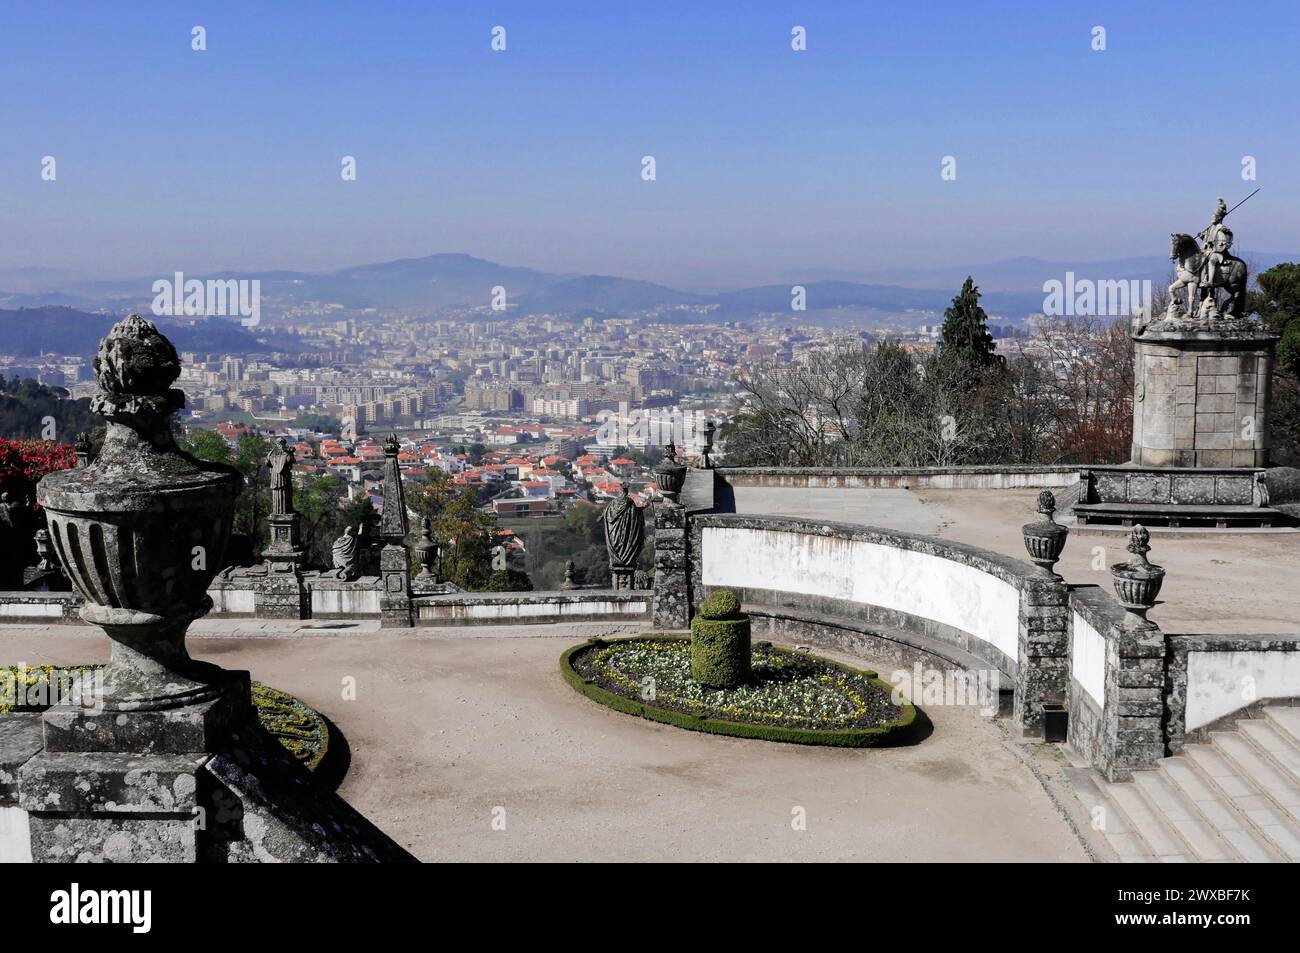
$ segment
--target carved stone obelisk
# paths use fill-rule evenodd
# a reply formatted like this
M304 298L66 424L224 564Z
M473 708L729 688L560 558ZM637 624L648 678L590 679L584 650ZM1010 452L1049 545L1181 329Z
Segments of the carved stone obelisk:
M380 526L380 534L385 544L380 552L381 590L380 601L381 627L411 627L413 623L409 554L405 544L409 528L399 462L400 444L395 434L390 434L384 443L383 508Z

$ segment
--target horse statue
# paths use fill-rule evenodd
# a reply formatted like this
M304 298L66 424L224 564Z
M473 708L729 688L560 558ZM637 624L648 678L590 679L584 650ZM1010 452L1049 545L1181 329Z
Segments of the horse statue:
M1175 281L1169 287L1170 300L1166 316L1171 321L1183 317L1207 321L1219 318L1245 318L1246 309L1247 267L1244 261L1230 254L1233 233L1225 227L1219 227L1212 251L1204 251L1193 236L1180 233L1171 234L1171 258L1176 264ZM1186 311L1180 314L1176 291L1186 288ZM1227 294L1221 302L1219 295L1220 288Z

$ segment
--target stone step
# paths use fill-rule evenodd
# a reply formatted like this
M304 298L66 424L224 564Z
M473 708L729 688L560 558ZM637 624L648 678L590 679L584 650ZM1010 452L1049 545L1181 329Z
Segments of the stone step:
M1254 863L1269 862L1282 859L1254 829L1250 822L1237 811L1226 796L1219 792L1187 754L1163 759L1158 764L1156 770L1163 774L1195 808L1200 815L1230 847L1234 855L1242 861Z
M1150 807L1132 782L1115 783L1102 781L1101 789L1123 813L1134 832L1138 834L1150 854L1159 862L1188 862L1194 858L1191 850L1178 834Z
M1268 705L1263 708L1264 719L1296 745L1300 745L1300 707L1289 707L1274 705Z
M1300 747L1267 721L1263 719L1242 719L1237 726L1240 732L1295 784L1300 784Z
M1240 859L1237 855L1200 813L1161 772L1154 770L1134 771L1133 779L1134 785L1148 803L1191 849L1194 855L1192 859L1208 862L1236 861Z
M1185 746L1184 752L1214 787L1253 828L1258 835L1269 844L1271 850L1292 861L1300 860L1300 837L1295 826L1287 815L1251 780L1237 763L1226 758L1222 749L1214 744L1194 744ZM1247 743L1238 738L1243 747Z
M1262 752L1238 731L1226 732L1211 732L1211 739L1228 761L1234 764L1295 822L1300 825L1300 787L1289 774L1281 770Z
M1106 795L1100 788L1100 775L1092 769L1082 766L1066 768L1065 774L1076 796L1087 812L1093 829L1101 832L1106 842L1121 862L1153 862L1157 859L1149 851L1145 843L1133 829L1125 814Z

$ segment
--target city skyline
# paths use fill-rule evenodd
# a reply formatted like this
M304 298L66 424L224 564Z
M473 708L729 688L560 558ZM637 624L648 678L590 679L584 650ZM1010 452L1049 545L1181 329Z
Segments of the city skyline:
M315 22L301 5L267 10L141 7L124 12L73 4L54 12L13 9L0 42L0 75L13 94L0 104L0 196L24 238L0 249L0 271L43 267L96 277L277 268L311 271L453 251L540 270L622 276L690 289L740 287L806 270L862 275L932 266L964 266L1024 256L1086 261L1162 254L1170 221L1199 229L1215 195L1235 202L1258 186L1264 191L1235 217L1249 226L1253 248L1287 252L1300 201L1295 184L1274 176L1300 144L1296 130L1274 121L1291 103L1298 80L1285 66L1296 28L1275 4L1206 32L1168 29L1178 5L1133 12L1115 4L1045 11L1027 3L890 12L888 19L847 4L696 10L672 3L638 15L588 5L558 24L520 4L480 12L402 7ZM1196 69L1226 49L1252 49L1251 108L1234 110L1223 91ZM1195 142L1208 161L1182 170L1173 188L1162 169L1169 154ZM340 177L345 156L356 158L356 180ZM792 29L806 29L806 50L792 50ZM47 155L58 164L54 181L41 178ZM646 155L655 157L655 180L641 178ZM505 27L505 50L491 49L496 26ZM942 177L944 156L955 159L955 179ZM204 50L192 50L194 26L202 26ZM1256 179L1242 179L1245 158L1254 159Z

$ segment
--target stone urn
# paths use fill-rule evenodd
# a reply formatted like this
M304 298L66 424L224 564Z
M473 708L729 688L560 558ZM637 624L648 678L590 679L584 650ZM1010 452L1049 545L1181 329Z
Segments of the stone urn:
M698 468L706 470L713 468L712 456L716 426L713 420L708 419L704 428L704 440L697 464Z
M79 613L86 622L101 626L113 641L111 660L104 672L105 707L117 710L162 709L212 700L222 694L224 670L189 658L183 640L189 624L212 608L206 590L220 568L231 530L234 502L244 482L235 468L197 460L177 448L170 427L171 416L184 406L184 393L171 387L181 371L176 350L151 322L133 313L115 325L102 341L93 366L99 389L90 407L109 421L103 447L93 463L47 475L37 487L37 500L46 511L53 546L68 575L87 603Z
M1054 567L1062 553L1069 530L1055 521L1056 500L1052 491L1044 490L1038 495L1038 506L1039 520L1022 526L1024 544L1031 559L1042 574L1056 580L1062 580L1061 576L1055 572Z
M1149 563L1146 555L1149 551L1149 531L1139 524L1134 526L1127 549L1132 557L1126 562L1113 564L1110 568L1117 597L1129 614L1125 622L1130 628L1141 628L1153 626L1146 618L1147 612L1157 604L1157 599L1166 571L1163 567Z
M421 521L421 536L413 548L414 555L421 568L413 583L419 585L433 585L438 583L438 571L437 566L440 549L439 544L433 535L430 517L425 516Z
M676 446L671 440L663 449L663 456L660 462L655 466L654 471L659 489L664 498L672 505L678 505L679 498L686 478L687 467L676 460Z

